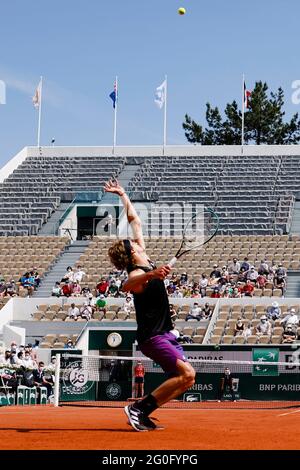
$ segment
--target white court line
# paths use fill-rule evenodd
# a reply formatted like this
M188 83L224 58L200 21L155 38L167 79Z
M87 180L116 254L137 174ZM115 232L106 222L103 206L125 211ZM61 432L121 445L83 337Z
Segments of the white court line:
M295 413L299 413L300 412L300 408L299 410L293 411L286 413L278 415L277 414L278 417L283 416L290 415Z

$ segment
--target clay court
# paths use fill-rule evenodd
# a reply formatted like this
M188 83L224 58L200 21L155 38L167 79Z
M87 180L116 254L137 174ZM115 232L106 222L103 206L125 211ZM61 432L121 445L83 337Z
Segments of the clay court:
M69 407L28 407L4 407L0 409L0 450L146 450L228 450L232 449L255 450L274 450L287 449L298 450L300 446L300 408L248 409L160 409L152 415L159 419L159 424L165 426L164 430L145 432L136 432L126 424L126 418L122 408Z

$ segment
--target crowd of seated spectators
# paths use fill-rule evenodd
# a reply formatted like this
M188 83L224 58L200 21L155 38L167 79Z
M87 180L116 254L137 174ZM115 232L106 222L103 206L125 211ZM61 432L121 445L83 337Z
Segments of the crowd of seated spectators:
M241 317L238 318L234 329L234 336L243 336L246 341L249 336L256 335L258 338L262 336L271 336L275 324L280 326L282 328L281 333L281 343L292 343L300 339L299 335L297 332L300 322L299 318L294 308L290 308L288 312L285 316L282 316L281 310L278 302L274 301L265 314L260 317L260 320L256 327L252 327L251 323Z
M46 387L48 399L53 392L55 365L56 358L52 357L49 365L45 366L44 362L37 360L37 350L39 346L39 342L37 339L33 346L30 342L26 345L19 345L13 340L9 349L4 350L0 350L0 387L4 388L8 387L15 393L16 393L18 385L24 385L30 387L36 387L39 395L39 387Z
M30 271L26 271L16 282L14 279L7 281L2 277L0 277L0 298L9 297L14 297L19 295L22 288L27 296L31 297L34 291L39 287L41 280L38 272L36 267L33 267Z
M190 279L186 271L179 274L174 272L165 280L165 284L169 297L174 298L200 298L208 296L215 298L231 298L252 297L255 293L255 289L259 289L263 296L266 287L273 289L279 289L283 298L286 287L287 272L281 263L269 265L265 260L261 261L260 265L256 267L250 264L246 257L242 263L235 258L228 265L220 268L215 263L209 275L203 273L198 280ZM86 274L79 265L75 270L69 265L63 278L55 284L52 290L52 296L60 297L81 296L87 296L91 293L98 298L102 295L105 297L125 297L126 295L122 290L122 285L127 278L126 272L120 272L116 271L110 272L108 276L102 276L93 289L84 285Z

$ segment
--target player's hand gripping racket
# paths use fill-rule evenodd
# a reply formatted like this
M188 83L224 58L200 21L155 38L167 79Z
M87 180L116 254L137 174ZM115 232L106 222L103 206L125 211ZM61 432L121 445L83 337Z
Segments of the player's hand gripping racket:
M219 216L211 209L204 207L203 209L191 217L187 223L183 231L181 244L175 256L170 261L168 264L169 267L173 267L178 259L185 254L191 251L198 249L210 241L217 233L219 226Z

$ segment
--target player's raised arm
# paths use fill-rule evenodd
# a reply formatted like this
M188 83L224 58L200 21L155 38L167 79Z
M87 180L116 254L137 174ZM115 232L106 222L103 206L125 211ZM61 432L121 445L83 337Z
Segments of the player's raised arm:
M137 213L134 207L125 191L125 189L121 186L117 180L113 179L105 183L104 189L106 192L110 192L119 195L122 201L124 208L126 212L128 222L132 229L134 239L145 251L145 245L142 230L142 224L140 218Z

